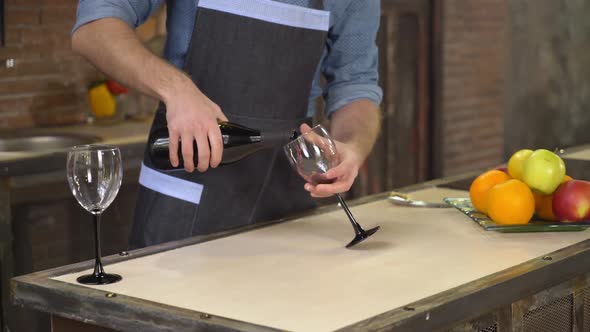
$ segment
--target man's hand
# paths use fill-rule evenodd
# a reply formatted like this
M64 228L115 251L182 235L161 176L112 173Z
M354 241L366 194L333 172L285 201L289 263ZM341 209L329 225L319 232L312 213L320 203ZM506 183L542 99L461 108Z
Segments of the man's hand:
M209 166L213 168L217 167L221 161L223 149L223 141L218 125L218 121L228 121L218 105L213 102L196 87L191 80L187 77L186 81L169 97L165 101L167 109L167 118L170 141L170 163L175 167L179 165L178 148L178 140L182 141L182 156L184 160L184 167L187 172L194 172L193 151L193 142L196 141L198 154L198 171L205 172Z
M306 183L304 188L311 193L311 197L327 197L337 193L342 193L348 191L352 185L364 161L371 150L378 136L381 120L380 111L378 106L370 101L361 99L353 102L341 108L332 115L331 120L330 133L335 142L339 160L339 164L326 172L325 177L334 182L327 184L320 184L314 185L310 183ZM301 125L302 134L312 129L306 125Z
M167 118L170 135L170 160L173 166L178 166L178 140L182 139L182 153L185 169L189 172L194 171L193 154L193 142L196 141L199 154L198 170L204 172L209 166L216 167L221 161L223 145L221 136L216 120L227 120L220 108L203 94L186 74L146 49L132 29L124 22L116 18L103 18L89 23L79 28L72 37L72 48L110 76L127 86L163 101L167 107Z
M326 172L322 177L322 178L332 182L328 184L319 184L315 185L310 183L305 184L305 190L309 191L312 197L328 197L338 193L342 193L349 190L358 174L358 171L363 161L359 152L355 151L352 145L336 141L336 148L338 155L339 164ZM311 128L306 124L303 124L300 129L302 133L310 132Z

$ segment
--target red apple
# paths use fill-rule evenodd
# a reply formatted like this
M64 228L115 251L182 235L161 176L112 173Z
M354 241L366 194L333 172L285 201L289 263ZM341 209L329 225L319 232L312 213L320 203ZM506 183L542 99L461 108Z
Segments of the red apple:
M557 219L564 222L573 222L590 219L590 181L570 180L560 185L554 194L552 205L553 211Z

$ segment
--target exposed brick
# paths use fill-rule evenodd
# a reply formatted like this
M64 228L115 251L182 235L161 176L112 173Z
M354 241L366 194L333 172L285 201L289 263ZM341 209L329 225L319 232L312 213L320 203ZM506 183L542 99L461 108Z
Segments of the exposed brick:
M40 94L32 97L33 99L31 106L31 111L44 111L50 108L59 108L66 107L71 105L78 100L78 95L74 92L70 90L59 90L44 94Z
M46 96L37 96L32 98L32 102L29 107L25 107L29 98L19 99L12 101L8 100L0 100L0 128L19 128L37 126L48 126L56 124L70 124L84 122L87 108L83 107L79 98L75 96L64 97ZM14 104L17 108L11 108Z
M87 86L91 82L105 77L96 68L83 58L73 53L71 49L71 29L74 23L78 0L5 0L6 10L6 45L0 49L0 59L11 58L15 59L15 67L8 69L0 62L0 128L15 128L66 124L84 121L88 111ZM153 31L155 25L153 19L145 29Z
M5 32L5 45L8 46L17 46L21 44L21 33L19 29L7 29Z
M64 25L54 25L52 26L43 26L22 28L21 35L22 43L26 45L44 45L42 46L50 45L56 48L70 49L69 27Z
M64 83L61 75L47 75L49 76L42 77L7 80L0 80L0 95L20 94L43 93L50 91L59 90L64 88Z
M77 7L78 1L79 0L35 0L40 2L44 7L46 7L56 6L61 7L66 6Z
M59 63L49 60L45 60L41 59L36 61L21 61L17 58L15 62L15 67L11 68L7 68L4 66L0 66L0 78L20 77L31 76L45 75L52 74L59 74L61 69Z
M6 95L0 97L0 113L5 112L12 111L17 110L15 111L25 110L29 109L31 104L31 100L26 98L19 98L18 95Z
M36 25L40 24L40 14L41 12L39 8L31 7L33 8L24 8L7 6L5 16L6 24L9 28L12 25Z
M82 122L86 119L85 109L77 106L76 104L72 105L71 106L71 102L69 106L63 107L57 107L52 105L51 107L43 110L39 110L32 112L32 117L36 126L50 126L56 124L73 124Z
M9 58L13 58L19 63L25 62L29 60L36 60L41 58L41 51L14 45L8 45L4 47L0 47L0 59ZM3 76L0 72L0 78Z
M41 13L40 22L44 25L49 24L53 24L68 25L70 28L74 25L76 17L76 6L60 6L58 7L56 3L54 6L46 6L42 8Z
M35 124L30 114L25 112L12 113L4 112L0 111L0 129L10 129L29 128L34 126ZM0 101L0 107L2 107L2 101Z
M38 6L41 2L41 0L5 0L7 7L38 7Z
M505 73L507 37L507 0L482 0L475 2L468 0L447 0L443 6L443 53L442 103L443 163L443 175L449 175L476 169L499 162L503 154L503 114L506 102L504 77Z

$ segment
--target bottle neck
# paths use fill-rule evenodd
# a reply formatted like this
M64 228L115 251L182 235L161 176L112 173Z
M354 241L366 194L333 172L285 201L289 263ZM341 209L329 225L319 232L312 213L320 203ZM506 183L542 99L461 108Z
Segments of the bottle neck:
M296 131L290 130L284 131L273 131L263 132L261 136L262 145L271 147L272 146L279 147L284 145L297 138L300 135Z
M290 140L294 139L294 135L289 133L268 133L270 134L258 135L254 135L246 137L247 143L264 143L264 145L279 143L284 140ZM168 149L170 141L169 137L162 137L154 140L152 144L152 149L159 150ZM233 142L235 145L235 138L230 135L222 135L222 138L224 146L231 145ZM241 142L242 144L245 142Z
M235 139L236 138L231 135L223 134L222 137L222 139L224 146L230 145ZM258 143L262 141L262 135L251 135L246 137L249 144L250 143Z
M153 151L167 151L169 148L170 139L166 136L167 137L161 137L154 140L151 144L150 149Z

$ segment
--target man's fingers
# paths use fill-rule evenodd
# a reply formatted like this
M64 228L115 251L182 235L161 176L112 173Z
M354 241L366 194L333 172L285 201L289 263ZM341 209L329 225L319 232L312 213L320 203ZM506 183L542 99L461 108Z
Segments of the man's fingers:
M343 193L347 191L348 191L349 187L345 185L335 184L320 184L322 185L313 186L308 189L310 190L308 190L312 197L328 197L338 193Z
M210 164L213 168L217 167L220 163L222 159L223 149L223 141L222 136L220 130L216 127L215 127L208 131L208 137L211 150L211 160Z
M171 163L173 167L177 167L179 163L178 150L179 141L179 137L178 132L177 132L173 130L169 130L169 158Z
M223 148L223 140L218 125L208 131L208 137L211 150L211 159L210 164L213 168L217 167L220 163L222 158ZM226 122L229 120L218 105L212 102L212 107L216 115L217 121Z
M198 151L198 161L197 168L199 172L204 172L208 169L210 162L210 152L209 141L206 134L199 134L194 136L197 143Z
M312 130L312 128L308 125L305 123L304 123L300 125L300 132L303 134L308 132Z
M229 121L227 117L225 116L223 112L219 111L221 112L219 112L217 117L219 121L223 121L225 122Z
M332 195L338 193L342 193L347 191L350 189L351 183L348 183L348 181L340 181L330 184L322 184L316 185L311 193L318 195Z
M322 194L310 193L310 196L314 198L325 198L333 196L333 194Z
M184 167L187 172L191 172L194 171L193 152L193 139L192 135L188 134L183 134L181 138L181 142L182 154L184 161Z
M348 172L347 172L350 167L349 165L345 165L344 163L340 163L339 165L335 167L330 169L325 173L325 178L330 179L342 178L346 177Z
M213 110L218 121L228 121L228 119L223 112L220 107L216 104L212 102L211 101L211 106Z
M304 188L309 192L312 197L317 198L323 198L331 196L335 194L331 192L318 191L317 189L317 185L314 185L307 183Z

